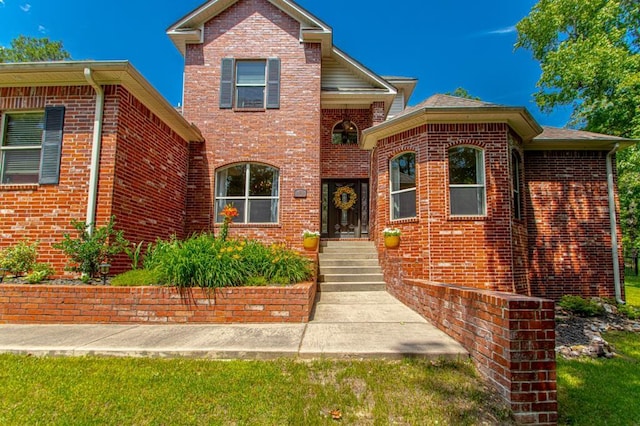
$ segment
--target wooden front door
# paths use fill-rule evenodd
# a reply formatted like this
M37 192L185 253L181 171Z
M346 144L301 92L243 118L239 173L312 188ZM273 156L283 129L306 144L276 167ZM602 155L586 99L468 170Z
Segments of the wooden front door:
M337 180L326 180L322 182L322 236L328 238L368 238L369 214L369 181L362 179L339 179Z

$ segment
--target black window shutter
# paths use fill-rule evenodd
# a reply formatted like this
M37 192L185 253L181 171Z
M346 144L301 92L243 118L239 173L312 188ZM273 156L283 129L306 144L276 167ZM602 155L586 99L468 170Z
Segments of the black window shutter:
M234 76L234 58L223 58L222 61L221 67L220 98L220 108L228 109L233 107Z
M65 108L62 106L55 107L47 107L45 110L45 119L41 152L40 176L39 181L40 184L59 184L61 152L62 148L63 130Z
M267 93L266 108L273 109L278 109L280 106L280 58L269 58L267 66Z

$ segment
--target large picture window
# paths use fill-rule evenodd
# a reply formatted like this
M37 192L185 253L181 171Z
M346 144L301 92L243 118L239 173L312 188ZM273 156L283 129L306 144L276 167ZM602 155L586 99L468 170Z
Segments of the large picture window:
M279 187L279 173L278 169L265 165L254 163L244 163L235 165L219 170L216 174L216 194L215 207L216 221L220 223L223 219L220 213L226 204L231 204L238 209L239 215L234 221L240 223L278 223Z
M390 174L391 220L416 217L416 165L415 163L416 157L415 153L407 152L391 159L390 164Z
M449 178L450 200L450 214L456 216L480 216L486 214L484 151L478 148L467 146L458 146L453 148L449 149Z

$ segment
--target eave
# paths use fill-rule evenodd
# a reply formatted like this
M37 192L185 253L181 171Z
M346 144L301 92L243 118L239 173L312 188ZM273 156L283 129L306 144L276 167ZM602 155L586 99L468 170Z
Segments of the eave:
M360 146L364 149L371 150L375 148L380 140L424 124L436 123L441 124L474 123L505 123L521 136L523 140L528 141L540 134L543 130L525 108L513 107L491 106L493 107L424 107L403 115L399 115L390 120L377 125L363 131Z
M588 150L593 151L611 151L617 144L620 149L628 148L640 142L639 140L615 138L609 139L584 139L580 140L570 139L549 139L539 140L535 139L524 145L525 151L548 151L561 150L584 151Z
M113 85L122 85L181 137L187 141L202 141L203 137L195 125L189 123L184 118L128 61L67 61L59 62L11 63L0 64L0 87L41 87L64 86L87 86L88 83L84 75L85 68L91 68L93 78L100 86Z

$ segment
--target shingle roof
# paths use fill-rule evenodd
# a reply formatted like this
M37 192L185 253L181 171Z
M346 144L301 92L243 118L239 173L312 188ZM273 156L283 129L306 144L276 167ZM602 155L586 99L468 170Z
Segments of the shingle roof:
M620 141L629 141L627 139L620 137L573 129L560 128L547 126L542 126L543 132L534 138L534 140L543 140L570 141L574 140L613 141L619 140Z
M464 98L441 94L435 94L418 104L414 106L406 108L405 110L395 116L394 118L398 118L424 108L471 108L494 107L503 107L502 105Z

